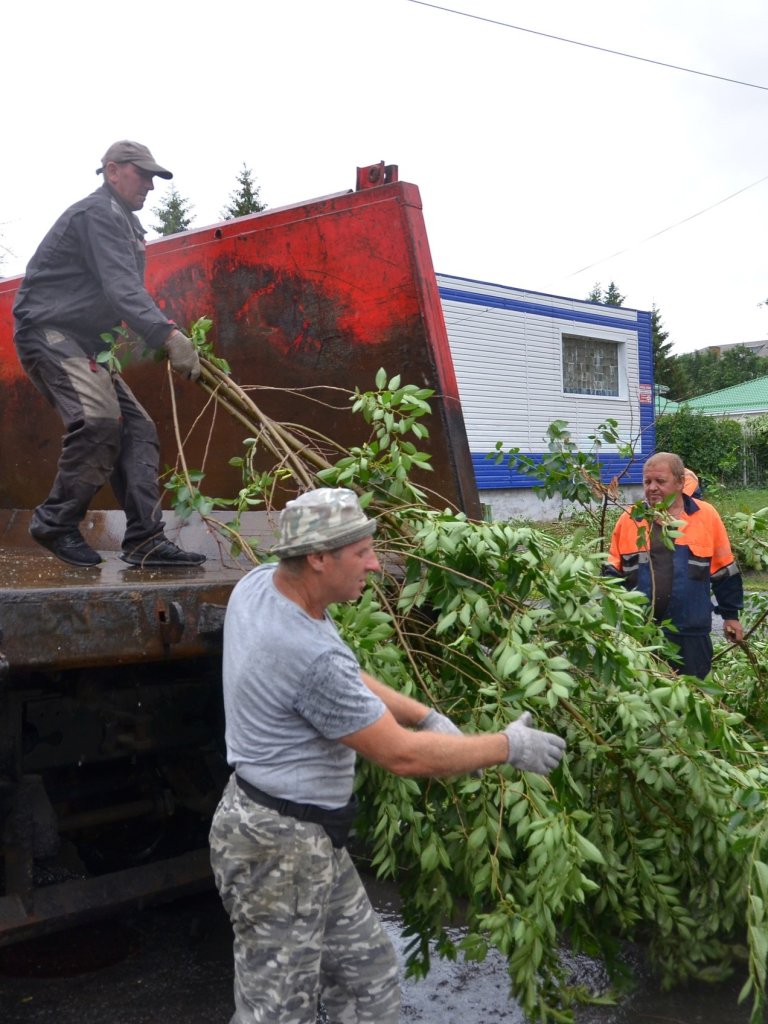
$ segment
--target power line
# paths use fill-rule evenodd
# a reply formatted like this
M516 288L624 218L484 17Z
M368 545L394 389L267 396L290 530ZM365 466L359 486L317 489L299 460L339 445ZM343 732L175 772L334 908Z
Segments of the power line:
M768 175L711 204L707 207L676 222L658 231L636 243L610 255L602 258L567 275L569 277L576 276L608 260L621 255L657 237L712 210L718 206L756 186L768 180Z
M768 86L727 77L600 46L541 31L462 11L422 0L408 0L410 2L447 13L453 14L569 44L696 75L764 91L768 91ZM767 175L699 211L684 218L662 229L634 244L572 272L568 277L576 276L600 264L623 254L714 209L718 206L752 188L768 180Z
M421 0L408 0L412 3L491 24L590 49L671 69L764 91L768 91L768 86L744 81L653 59L584 42L512 24L495 19L457 10Z

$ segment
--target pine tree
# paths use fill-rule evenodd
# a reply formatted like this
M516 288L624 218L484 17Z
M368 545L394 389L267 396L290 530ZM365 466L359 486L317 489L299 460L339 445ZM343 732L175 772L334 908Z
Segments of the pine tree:
M253 181L253 172L243 163L242 171L237 175L238 189L231 193L229 204L222 211L222 217L227 220L253 213L260 212L266 209L266 205L260 201L260 187L255 185Z
M3 233L0 231L0 268L1 268L7 257L13 255L10 249L6 246ZM2 273L0 269L0 277L2 277Z
M179 193L176 187L172 185L157 207L154 207L152 212L159 218L160 224L151 225L152 229L160 235L165 236L186 231L194 218L191 214L193 207L188 200Z
M672 342L667 341L669 333L663 326L660 310L654 304L652 308L652 342L654 377L654 382L657 388L664 388L663 392L667 398L676 401L686 397L689 386L683 369L676 357L671 354Z
M614 281L611 281L605 293L603 301L605 304L615 306L622 306L626 296L621 295Z
M603 292L601 283L599 281L594 284L587 297L587 301L594 303L598 303L616 306L621 306L625 300L625 296L621 295L614 281L610 282L607 289Z

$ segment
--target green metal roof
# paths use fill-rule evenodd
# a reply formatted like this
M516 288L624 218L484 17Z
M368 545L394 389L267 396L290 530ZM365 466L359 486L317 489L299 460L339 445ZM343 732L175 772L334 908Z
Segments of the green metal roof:
M675 414L679 409L679 404L676 402L668 399L663 395L657 393L655 397L655 407L657 416L665 414Z
M657 415L674 413L682 407L710 415L743 415L768 413L768 375L759 378L690 399L680 403L676 403L665 400L664 396L657 396L656 403Z

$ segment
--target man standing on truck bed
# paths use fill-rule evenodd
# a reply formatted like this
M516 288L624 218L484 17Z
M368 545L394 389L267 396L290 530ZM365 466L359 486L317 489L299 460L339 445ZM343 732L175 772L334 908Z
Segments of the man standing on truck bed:
M172 179L172 173L157 163L146 146L125 139L110 146L96 172L105 178L100 188L67 209L48 232L29 263L14 304L16 351L27 375L60 416L66 428L55 481L46 500L33 511L30 536L63 561L80 566L98 565L103 559L83 538L79 527L95 495L108 481L127 518L121 558L130 564L141 566L197 565L206 560L204 555L183 551L165 537L160 506L158 435L154 423L121 378L95 359L108 345L101 337L126 323L151 349L165 349L175 372L194 381L200 376L200 361L192 343L160 310L144 287L145 248L143 227L136 216L153 187L153 176Z
M315 1024L317 997L321 997L330 1021L352 1024L397 1024L401 1016L397 956L344 846L355 812L352 794L356 753L400 776L449 776L507 763L525 771L547 774L560 762L566 744L560 737L532 728L527 712L499 733L464 735L447 717L363 673L352 651L340 638L327 606L360 598L369 574L380 569L371 538L377 524L365 516L353 491L342 488L318 488L288 502L280 517L279 542L273 549L281 561L257 566L236 585L228 602L224 630L223 677L227 757L234 770L215 813L211 830L211 860L218 888L234 928L235 1012L230 1024Z

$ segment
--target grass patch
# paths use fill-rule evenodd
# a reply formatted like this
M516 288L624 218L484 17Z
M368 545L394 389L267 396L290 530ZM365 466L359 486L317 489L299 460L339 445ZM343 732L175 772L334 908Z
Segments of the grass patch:
M743 572L743 578L745 590L762 593L768 591L768 572L748 569Z
M704 499L717 507L721 515L726 515L737 512L752 513L768 506L768 489L730 488L717 488L717 493L709 491L704 495Z
M768 489L762 488L732 488L719 487L706 493L705 499L715 506L724 518L736 513L755 513L762 509L768 507ZM744 565L742 560L742 570L745 589L754 592L768 592L768 571L761 569L755 569Z

